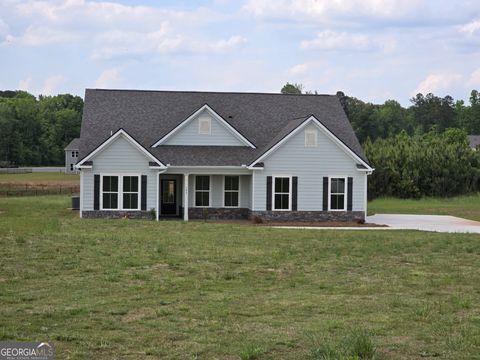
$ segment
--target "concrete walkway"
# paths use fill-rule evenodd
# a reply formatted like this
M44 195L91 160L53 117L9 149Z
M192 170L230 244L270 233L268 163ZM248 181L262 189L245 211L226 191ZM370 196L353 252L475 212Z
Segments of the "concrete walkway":
M412 215L390 214L377 214L372 216L368 216L366 220L369 223L381 224L389 226L390 229L401 229L418 230L452 233L480 233L480 222L474 221L452 216L444 215Z

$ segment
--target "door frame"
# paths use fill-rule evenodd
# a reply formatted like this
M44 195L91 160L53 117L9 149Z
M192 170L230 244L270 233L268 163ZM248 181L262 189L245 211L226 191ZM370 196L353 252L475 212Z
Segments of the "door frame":
M172 217L178 217L180 216L179 207L179 192L180 182L178 177L173 176L169 176L167 177L160 177L159 186L159 211L160 209L159 217L169 218ZM163 214L162 212L163 198L163 181L174 181L175 183L175 213L173 214Z

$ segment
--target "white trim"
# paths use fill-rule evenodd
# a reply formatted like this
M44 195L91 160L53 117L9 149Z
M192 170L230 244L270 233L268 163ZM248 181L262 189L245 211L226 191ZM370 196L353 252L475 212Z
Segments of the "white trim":
M251 196L251 210L255 210L255 206L254 208L255 202L255 172L252 172L251 179L251 184L250 188L252 193Z
M256 147L246 138L234 128L225 120L219 115L207 104L205 104L186 119L183 121L172 130L151 146L156 147L164 143L173 135L185 126L199 115L204 110L208 111L214 118L220 122L236 137L242 142L248 146L255 149Z
M291 211L292 205L292 175L272 175L272 211ZM275 188L275 179L278 178L289 178L289 201L288 208L286 209L276 209L275 206L275 193L276 195ZM284 193L278 193L281 194L286 194Z
M364 188L364 213L365 219L366 221L367 214L368 196L368 191L367 193L368 186L367 182L368 180L368 176L367 172L364 176L364 183L365 181ZM352 211L353 209L353 203L352 205Z
M159 210L160 212L159 204L160 200L161 192L159 185L160 181L160 173L159 171L156 175L156 221L159 221Z
M78 163L76 167L83 167L82 164L92 158L110 144L116 139L120 136L124 136L131 144L135 146L147 157L154 162L158 164L161 169L166 168L166 166L162 163L155 157L149 152L123 129L119 129L116 133L112 135L105 141L99 146L91 152Z
M305 147L307 148L318 147L318 131L319 130L310 128L311 129L305 129L304 133ZM314 140L314 144L311 145L307 143L308 135L313 135Z
M348 189L348 176L339 175L337 176L329 176L328 179L328 211L347 211L347 207ZM345 183L344 184L344 205L343 209L331 209L331 179L344 179ZM341 193L337 193L335 194L339 194Z
M195 169L199 168L197 169L248 169L247 167L243 166L168 166L168 169L184 169L186 168L191 169L191 168Z
M212 207L212 175L194 175L194 180L193 187L194 185L193 192L194 192L193 197L193 207L198 208L207 208ZM197 206L196 203L196 180L197 176L204 176L209 177L209 191L208 189L209 195L209 205L207 206ZM205 192L206 192L206 190L200 190L198 191Z
M241 194L241 180L240 175L223 175L222 180L222 204L224 208L240 208ZM234 190L229 190L229 192L237 192L238 194L238 205L236 206L226 206L225 203L225 179L227 176L232 177L237 177L238 179L238 191Z
M80 173L80 204L79 217L82 218L83 214L83 197L84 193L83 189L84 177L84 173L82 170Z
M188 214L189 204L188 206L189 198L189 175L187 172L185 175L184 173L183 186L183 202L184 206L183 207L184 217L184 221L188 221Z
M253 170L255 165L260 162L267 157L285 143L289 139L295 135L310 123L314 123L332 140L351 157L369 169L367 170L373 171L373 169L363 160L350 149L329 130L320 122L312 115L291 132L278 142L272 147L251 163L248 167L249 169Z
M142 193L141 184L141 174L133 173L101 173L100 176L100 210L105 211L141 211L141 197ZM137 208L133 209L132 208L126 209L123 208L123 177L138 177L138 193ZM118 177L117 205L117 208L107 208L107 209L103 207L103 178L106 176L114 176ZM131 191L127 193L132 193Z

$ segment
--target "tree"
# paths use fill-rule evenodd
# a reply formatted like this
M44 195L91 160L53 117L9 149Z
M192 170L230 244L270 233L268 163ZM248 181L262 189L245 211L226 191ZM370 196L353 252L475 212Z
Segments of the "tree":
M303 86L304 85L295 83L296 84L291 84L287 82L282 88L281 91L282 94L302 94L303 88Z

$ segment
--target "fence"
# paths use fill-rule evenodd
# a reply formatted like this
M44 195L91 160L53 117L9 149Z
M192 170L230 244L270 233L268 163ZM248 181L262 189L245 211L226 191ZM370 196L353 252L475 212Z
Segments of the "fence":
M14 174L25 173L33 173L32 168L0 168L0 173Z
M21 173L25 173L50 172L50 173L55 172L65 172L65 167L35 167L31 168L21 167L19 168L0 168L0 173L17 174Z
M8 184L0 184L0 197L7 197L30 196L55 195L62 194L72 194L79 193L80 189L79 185L69 186L58 185L52 186L37 186L33 187L28 185Z

